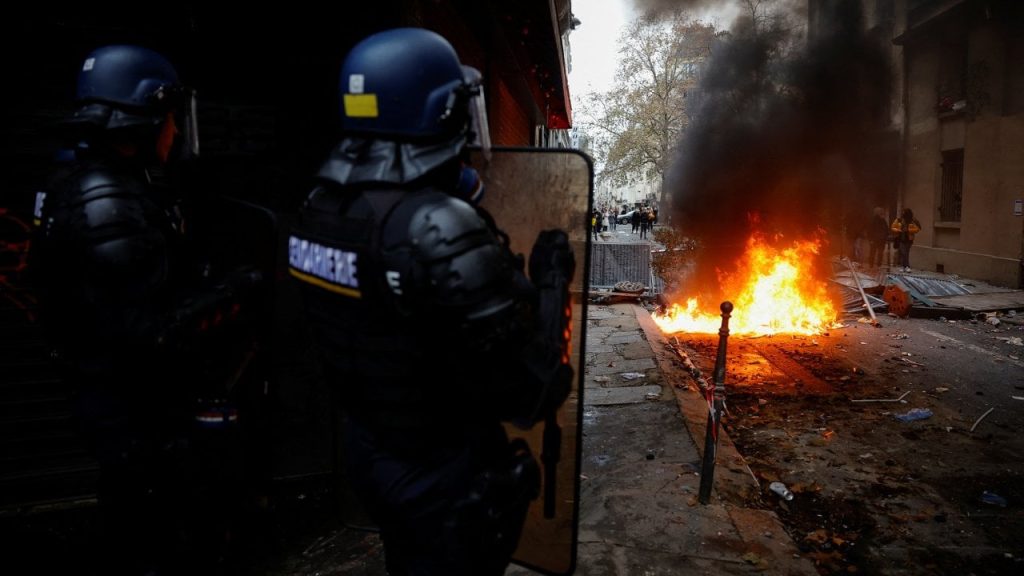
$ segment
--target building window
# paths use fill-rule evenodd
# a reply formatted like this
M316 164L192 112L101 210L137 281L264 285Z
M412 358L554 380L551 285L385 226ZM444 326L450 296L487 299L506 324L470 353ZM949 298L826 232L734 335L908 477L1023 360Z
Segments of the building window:
M959 37L944 40L940 46L939 76L937 90L937 110L940 115L960 113L966 105L967 51L967 43L965 38Z
M942 151L942 177L941 198L939 206L939 217L942 222L961 222L961 215L963 184L963 148L952 150Z

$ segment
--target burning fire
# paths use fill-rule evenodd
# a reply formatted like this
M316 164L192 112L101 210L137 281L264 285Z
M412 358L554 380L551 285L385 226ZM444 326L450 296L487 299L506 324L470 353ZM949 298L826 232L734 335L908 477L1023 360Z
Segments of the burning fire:
M838 315L825 283L813 277L811 265L821 246L820 240L796 241L789 248L775 249L760 234L754 234L747 242L746 250L736 272L729 274L719 273L719 280L724 294L736 296L731 298L734 308L729 321L729 334L762 335L783 333L794 334L818 334L827 329L836 322ZM653 319L664 332L718 333L722 322L721 313L716 302L712 313L707 311L696 298L689 298L684 305L673 303L664 314L656 314Z

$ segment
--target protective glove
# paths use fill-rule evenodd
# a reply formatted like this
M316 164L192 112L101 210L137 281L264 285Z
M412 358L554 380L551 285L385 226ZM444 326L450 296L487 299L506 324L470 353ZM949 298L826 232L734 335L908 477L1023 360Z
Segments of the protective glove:
M575 258L567 235L564 231L557 229L540 231L533 246L529 262L529 272L531 281L538 287L543 287L560 285L567 285L571 283L575 272Z

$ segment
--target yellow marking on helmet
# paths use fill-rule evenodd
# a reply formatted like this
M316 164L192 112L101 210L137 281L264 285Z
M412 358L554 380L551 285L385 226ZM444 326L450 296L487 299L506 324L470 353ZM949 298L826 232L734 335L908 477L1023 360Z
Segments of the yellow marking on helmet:
M348 117L361 118L374 118L378 117L378 107L376 94L344 94L344 102L345 114Z

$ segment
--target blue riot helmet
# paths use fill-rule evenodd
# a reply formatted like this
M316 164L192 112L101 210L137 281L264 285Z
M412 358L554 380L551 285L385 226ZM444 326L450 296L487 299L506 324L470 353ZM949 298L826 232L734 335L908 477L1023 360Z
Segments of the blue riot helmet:
M489 145L480 73L462 64L450 43L437 33L421 28L399 28L373 34L354 46L343 63L340 78L341 124L345 139L321 170L321 175L342 183L378 182L399 183L409 182L460 156L467 144Z
M458 57L449 42L435 32L416 28L400 28L374 34L357 44L349 53L343 65L340 79L342 126L347 133L397 140L424 141L443 139L464 131L469 120L468 102L474 91L479 92L479 85L470 86Z
M87 56L79 70L76 98L79 107L67 123L82 128L109 130L161 125L172 114L183 145L182 155L198 155L198 133L196 123L196 104L194 91L182 85L176 71L169 61L157 52L143 47L130 45L111 45L96 49Z

